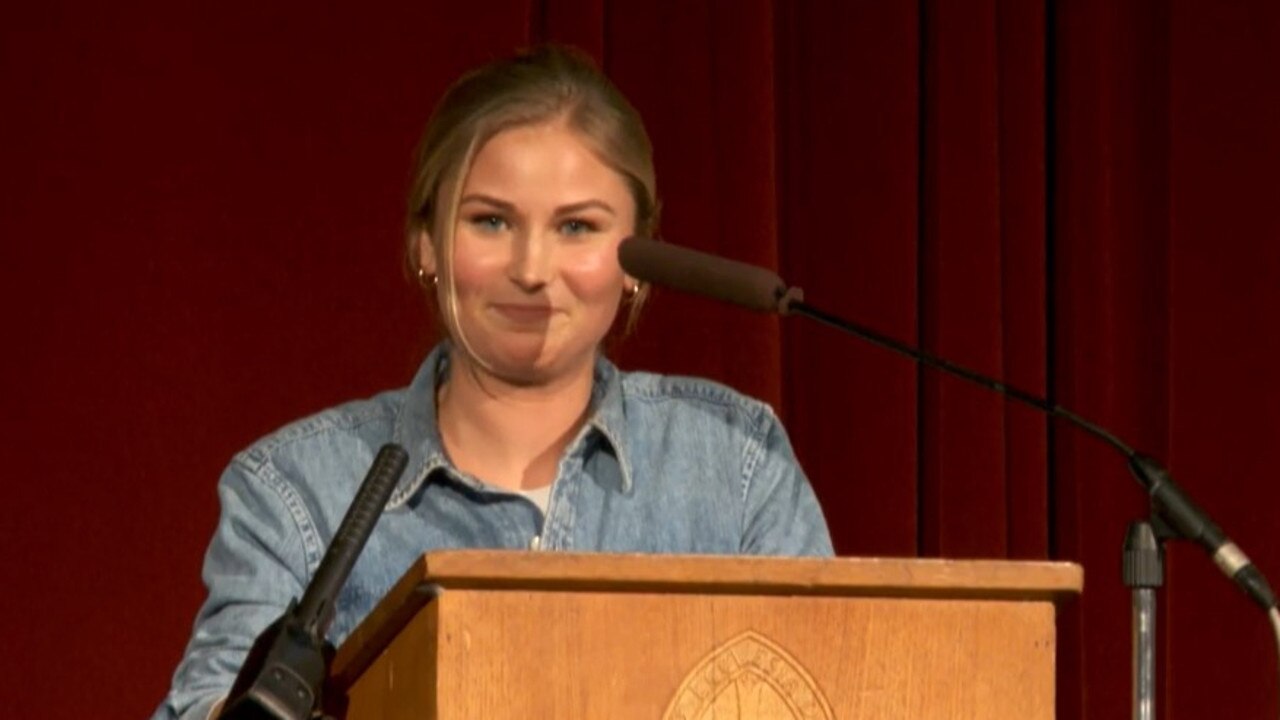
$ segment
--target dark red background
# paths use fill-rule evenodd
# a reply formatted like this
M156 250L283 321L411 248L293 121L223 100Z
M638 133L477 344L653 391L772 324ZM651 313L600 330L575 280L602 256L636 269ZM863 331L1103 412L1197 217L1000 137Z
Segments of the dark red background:
M1280 435L1275 314L1280 308L1280 82L1280 6L1273 1L625 2L610 0L391 3L327 8L313 3L93 3L62 0L0 9L0 288L5 316L1 616L5 624L1 694L9 717L144 717L162 697L202 595L198 566L216 516L215 478L233 452L287 420L342 400L405 383L430 341L426 314L400 269L402 205L415 138L441 90L463 69L536 40L573 41L597 56L647 119L656 146L667 239L779 268L813 303L1063 402L1157 456L1272 577L1280 578L1280 546L1270 537L1279 493L1270 454ZM662 293L619 358L625 366L713 376L777 404L822 498L842 554L1076 559L1086 567L1086 595L1061 615L1060 717L1121 717L1128 712L1128 600L1117 574L1124 525L1144 512L1143 496L1114 455L1092 438L877 350L813 327ZM1275 652L1265 619L1193 547L1173 546L1162 611L1165 718L1275 716Z

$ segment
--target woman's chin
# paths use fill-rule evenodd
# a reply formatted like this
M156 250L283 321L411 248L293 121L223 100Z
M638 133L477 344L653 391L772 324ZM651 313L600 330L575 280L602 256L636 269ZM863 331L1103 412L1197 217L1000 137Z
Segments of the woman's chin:
M541 342L533 343L511 343L491 349L487 352L477 349L482 362L478 363L497 378L511 385L522 386L543 385L566 379L580 369L582 362L575 362Z

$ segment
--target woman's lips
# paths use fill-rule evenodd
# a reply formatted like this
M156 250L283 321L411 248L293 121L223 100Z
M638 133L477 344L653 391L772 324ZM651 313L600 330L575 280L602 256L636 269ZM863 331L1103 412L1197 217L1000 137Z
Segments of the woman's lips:
M550 305L534 305L514 303L497 303L492 306L497 313L511 321L522 324L545 324L550 318L554 311Z

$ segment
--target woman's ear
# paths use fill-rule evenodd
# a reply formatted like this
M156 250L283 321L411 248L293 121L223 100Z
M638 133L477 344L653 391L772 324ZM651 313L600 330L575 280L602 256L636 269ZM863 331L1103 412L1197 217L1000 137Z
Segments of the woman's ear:
M632 297L640 290L640 281L630 275L624 274L623 285L623 289L624 297Z

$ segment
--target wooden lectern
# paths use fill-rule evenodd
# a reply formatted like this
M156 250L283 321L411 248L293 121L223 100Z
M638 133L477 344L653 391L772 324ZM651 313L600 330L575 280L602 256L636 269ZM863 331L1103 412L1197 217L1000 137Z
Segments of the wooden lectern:
M449 551L424 554L344 644L334 660L331 681L347 695L347 720L606 719L676 720L1005 718L1029 720L1054 716L1055 603L1082 590L1082 568L1068 563L886 559L793 559L479 551Z

